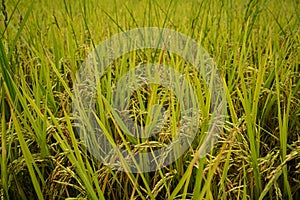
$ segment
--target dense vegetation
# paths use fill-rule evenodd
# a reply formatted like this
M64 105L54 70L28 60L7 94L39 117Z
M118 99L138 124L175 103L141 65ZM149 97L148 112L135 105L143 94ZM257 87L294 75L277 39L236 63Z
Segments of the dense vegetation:
M40 0L32 1L2 0L0 32L0 116L1 120L0 133L0 156L1 168L0 199L7 199L193 199L300 199L300 20L300 2L296 0L256 0L244 1L240 0L204 1L197 0L145 1L130 0L122 1L55 1ZM79 139L74 128L75 124L72 112L72 89L76 73L89 53L100 43L114 34L139 27L155 27L168 28L188 35L204 47L215 61L224 82L227 100L227 114L224 128L216 144L207 156L195 161L195 153L199 146L197 141L174 163L154 172L144 173L131 173L114 170L93 158ZM144 51L136 51L119 58L107 71L100 84L102 95L97 100L98 117L106 127L106 133L119 136L119 146L127 142L121 139L122 133L113 120L104 99L111 97L111 89L120 76L140 62L146 62L153 53L150 49ZM130 110L133 116L148 115L148 110L143 108L143 102L150 104L149 98L163 98L164 104L175 116L177 106L174 102L170 91L151 84L141 88L132 96ZM163 60L175 68L182 69L183 63L178 56L159 51L156 62ZM199 136L205 133L205 129L200 127ZM209 111L207 105L201 104L204 111ZM165 133L172 130L166 123ZM151 148L151 143L147 143L147 148ZM117 66L123 66L122 70ZM200 96L202 91L198 90Z

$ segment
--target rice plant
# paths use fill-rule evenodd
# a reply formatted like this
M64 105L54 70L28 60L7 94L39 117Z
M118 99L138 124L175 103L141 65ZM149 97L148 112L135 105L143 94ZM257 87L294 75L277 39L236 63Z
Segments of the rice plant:
M239 0L205 1L198 0L142 1L129 0L113 1L59 1L1 0L0 43L0 111L1 121L0 132L1 148L0 159L1 166L0 199L229 199L300 199L300 35L300 1L258 0L243 1ZM144 84L137 88L128 99L127 116L135 124L143 127L160 118L164 117L164 123L158 127L148 127L152 130L159 130L159 134L148 138L139 138L128 135L120 123L110 104L117 82L139 65L153 63L168 65L181 74L190 82L198 100L201 116L195 138L183 155L170 164L154 171L139 173L117 170L99 160L89 150L78 134L79 125L72 107L76 77L87 57L100 43L119 33L141 27L156 27L169 29L185 34L199 43L208 53L219 70L227 101L225 124L216 142L205 156L199 158L198 153L208 129L208 121L210 117L210 101L209 86L192 66L178 55L162 50L152 49L136 50L121 56L107 67L104 74L97 80L94 117L108 141L124 150L135 152L150 152L170 143L178 131L181 105L174 91L157 84ZM120 158L115 166L124 169L136 165Z

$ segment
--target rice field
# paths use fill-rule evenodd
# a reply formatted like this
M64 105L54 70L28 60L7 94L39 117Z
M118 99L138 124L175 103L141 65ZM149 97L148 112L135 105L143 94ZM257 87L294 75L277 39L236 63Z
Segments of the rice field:
M281 1L277 0L223 0L219 1L207 0L152 0L72 1L44 0L1 0L0 43L0 134L0 160L1 166L0 199L184 199L256 199L300 199L300 2L296 0ZM182 56L162 49L146 48L129 51L111 61L100 76L95 78L94 93L92 104L93 112L79 123L78 113L74 111L78 73L84 71L89 78L98 73L82 70L89 56L99 45L118 34L143 27L156 27L181 33L197 42L207 53L216 69L226 100L223 124L206 154L198 156L207 134L211 132L209 124L212 117L211 102L215 101L211 94L210 85L195 67ZM197 97L191 102L197 104L200 117L182 118L183 106L175 91L162 84L153 83L136 85L135 91L126 98L120 96L118 101L126 100L125 118L133 122L131 127L124 128L111 104L116 90L118 95L129 88L134 80L121 79L139 65L158 64L171 66L169 72L180 73L190 84L191 93ZM131 171L131 167L138 167L137 161L143 164L144 169L149 169L149 163L133 158L131 163L127 162L125 156L111 155L105 150L110 144L132 154L151 153L157 149L167 146L177 138L180 129L188 136L192 133L196 135L179 157L174 151L174 161L153 170ZM115 166L102 162L89 147L88 142L99 147ZM91 122L91 117L103 135L83 140L80 131L96 131ZM150 137L138 137L128 134L136 126L141 127L141 134L147 134L150 130L157 130L157 134ZM192 131L181 123L181 119L195 123L197 128ZM153 77L161 77L160 68L153 68ZM88 97L90 89L86 87L81 94L81 98ZM164 118L163 125L154 120ZM175 77L174 83L180 84Z

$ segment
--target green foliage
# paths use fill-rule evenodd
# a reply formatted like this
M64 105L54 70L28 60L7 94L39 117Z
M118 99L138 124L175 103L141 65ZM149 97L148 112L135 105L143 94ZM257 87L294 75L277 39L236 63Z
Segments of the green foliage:
M7 199L225 199L300 199L300 56L300 9L298 1L259 0L241 1L224 0L220 1L188 1L172 0L168 2L155 0L139 1L132 0L120 1L42 1L8 1L2 0L0 32L0 114L1 122L0 131L1 149L0 158L1 168L0 199ZM227 97L228 111L225 127L213 149L206 157L198 159L197 155L202 137L208 129L205 125L201 126L194 142L189 150L174 163L154 172L137 174L112 170L91 156L74 130L76 125L72 113L72 88L76 74L86 56L98 44L116 33L139 27L159 27L172 29L190 36L202 45L214 59L221 73ZM156 148L158 143L151 143L146 139L129 138L121 130L108 103L112 94L112 89L121 76L138 64L150 62L167 64L184 74L195 86L204 120L209 116L209 106L204 103L209 97L202 81L187 63L178 56L161 51L144 50L132 52L121 57L114 62L99 81L96 118L106 135L118 145L138 152ZM140 88L135 92L130 101L129 112L137 123L148 124L150 119L150 107L155 104L160 104L168 109L169 117L161 135L155 139L162 143L168 143L176 133L179 106L172 92L154 84ZM119 163L126 169L126 163ZM127 145L129 140L133 147Z

